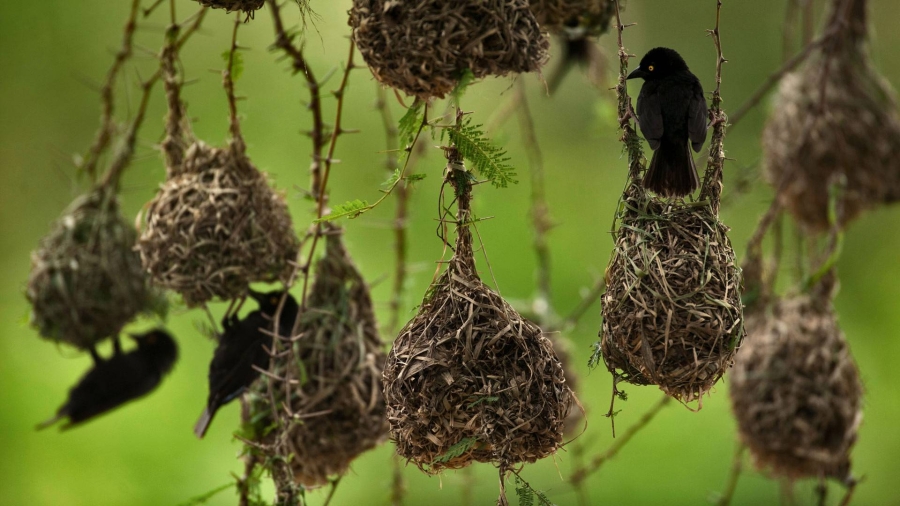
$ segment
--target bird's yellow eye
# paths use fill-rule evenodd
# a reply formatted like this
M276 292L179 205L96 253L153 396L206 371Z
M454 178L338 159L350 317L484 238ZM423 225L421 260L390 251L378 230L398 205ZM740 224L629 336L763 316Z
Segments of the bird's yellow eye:
M652 72L653 70L654 72L654 67L653 65L649 65L648 68L648 70Z

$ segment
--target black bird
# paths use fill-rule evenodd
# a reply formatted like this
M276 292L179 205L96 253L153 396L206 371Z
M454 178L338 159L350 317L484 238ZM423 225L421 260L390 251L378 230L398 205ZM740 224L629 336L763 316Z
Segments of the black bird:
M67 418L68 422L60 428L65 430L147 394L156 388L164 375L170 371L177 359L178 351L176 343L168 333L162 330L157 329L141 335L130 335L137 343L137 348L125 353L117 352L107 360L100 359L70 391L67 401L58 409L54 417L38 425L38 430L51 426L62 419Z
M209 385L209 393L207 405L195 426L194 431L198 438L203 438L214 416L219 408L241 395L248 386L260 375L254 367L266 369L269 363L272 340L271 332L273 319L285 291L279 291L264 293L250 291L250 295L258 302L259 308L240 321L235 314L229 319L223 319L224 330L211 362L208 375ZM288 293L279 320L279 335L285 336L289 335L299 311L299 306L293 297Z
M649 168L643 180L643 186L662 196L682 197L691 193L699 187L699 179L688 144L699 152L706 138L708 110L701 83L697 77L691 73L682 57L672 49L657 47L649 51L642 59L639 66L628 75L627 79L643 78L644 82L637 103L637 116L641 131L654 152Z

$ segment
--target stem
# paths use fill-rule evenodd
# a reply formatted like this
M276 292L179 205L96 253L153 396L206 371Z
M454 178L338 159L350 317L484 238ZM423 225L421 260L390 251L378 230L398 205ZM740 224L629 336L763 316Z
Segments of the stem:
M118 189L121 176L126 168L130 165L134 155L137 141L137 135L144 121L152 92L153 88L159 79L159 75L157 74L141 85L142 91L141 101L138 107L137 112L128 129L123 142L121 146L118 150L103 180L102 185L111 187L115 190Z
M93 182L97 180L97 167L100 157L108 148L115 132L114 118L115 104L115 95L114 91L118 76L123 67L133 54L133 43L137 25L137 17L140 10L141 0L132 0L130 12L123 30L123 36L122 43L108 72L100 92L101 98L101 124L90 147L87 155L80 165L80 169L87 173Z
M742 472L743 464L743 458L746 448L744 444L739 442L736 447L730 472L724 489L721 496L716 503L717 506L729 506L734 495L739 478Z
M642 429L650 423L654 418L671 400L670 396L664 395L647 412L642 415L640 419L631 426L619 437L602 453L597 455L585 466L575 470L569 480L573 484L579 483L592 473L597 471L609 460L616 456L621 449Z
M627 80L629 55L624 48L622 35L625 28L632 25L622 25L621 21L619 0L615 0L615 6L618 52L620 67L619 77L615 89L617 94L618 104L617 108L620 126L623 132L621 139L628 153L629 161L629 175L632 180L638 180L645 167L645 161L641 151L641 141L631 123L631 119L636 117L633 110L630 97L627 91Z
M606 288L606 282L604 277L600 277L595 284L587 294L583 297L581 301L564 320L562 328L567 329L576 326L578 322L601 296Z
M226 91L229 109L230 127L232 138L232 148L237 150L238 152L243 153L245 148L243 138L240 131L240 123L238 118L237 105L237 100L235 95L233 71L234 65L234 60L238 49L237 42L237 37L238 29L242 23L240 10L236 15L232 33L232 38L227 65L227 67L223 72L223 84Z
M549 245L547 239L547 233L552 229L553 225L549 217L549 208L546 198L544 165L542 153L538 141L532 116L527 99L524 80L517 80L518 110L523 140L525 145L529 162L531 177L531 214L534 231L533 248L537 260L536 275L536 297L533 304L533 308L538 318L538 324L542 326L547 324L548 316L552 315L551 302L551 266Z
M722 99L721 95L722 67L726 60L723 55L721 43L720 24L722 0L716 0L716 15L715 28L707 31L713 39L716 50L716 85L712 95L710 112L712 116L713 132L711 140L703 189L700 195L700 200L709 200L713 210L717 213L719 208L722 188L722 181L725 158L724 151L724 143L725 131L728 120L721 107Z

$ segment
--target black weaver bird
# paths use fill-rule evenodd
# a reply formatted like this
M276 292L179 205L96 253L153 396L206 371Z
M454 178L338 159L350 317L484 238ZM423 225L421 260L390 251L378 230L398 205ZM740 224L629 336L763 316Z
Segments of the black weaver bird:
M38 425L38 430L48 427L65 418L69 420L60 430L68 429L145 395L154 390L159 384L163 376L171 370L178 356L177 344L168 333L162 330L157 329L141 335L130 335L137 343L137 349L124 353L117 351L110 359L95 358L95 364L70 391L67 401L58 409L54 417Z
M706 138L708 110L701 83L697 77L691 73L682 57L672 49L657 47L649 51L642 59L639 66L628 75L627 79L643 78L644 82L638 98L637 113L640 129L654 153L642 183L644 187L662 196L673 197L682 197L691 193L699 187L699 178L688 143L699 153Z
M261 293L250 290L250 295L259 305L259 309L249 313L243 320L234 315L229 319L223 319L224 330L211 362L208 375L209 385L209 393L207 405L193 430L198 438L203 438L218 409L241 395L259 375L258 369L268 369L272 344L272 323L279 304L285 292L280 291ZM289 336L299 311L299 307L295 298L288 293L279 320L279 336Z

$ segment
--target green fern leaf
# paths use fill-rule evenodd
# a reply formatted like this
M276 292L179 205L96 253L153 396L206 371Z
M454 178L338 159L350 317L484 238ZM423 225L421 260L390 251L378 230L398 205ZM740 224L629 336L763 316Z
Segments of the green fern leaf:
M331 214L322 218L315 220L315 223L319 223L327 221L332 221L344 217L354 218L366 210L369 206L368 202L363 200L355 199L333 207Z
M505 150L494 145L486 136L482 129L482 125L473 125L468 117L464 123L457 128L448 129L448 133L451 141L463 157L471 162L480 175L489 181L497 188L506 188L510 183L516 184L514 168L508 163L510 159Z

